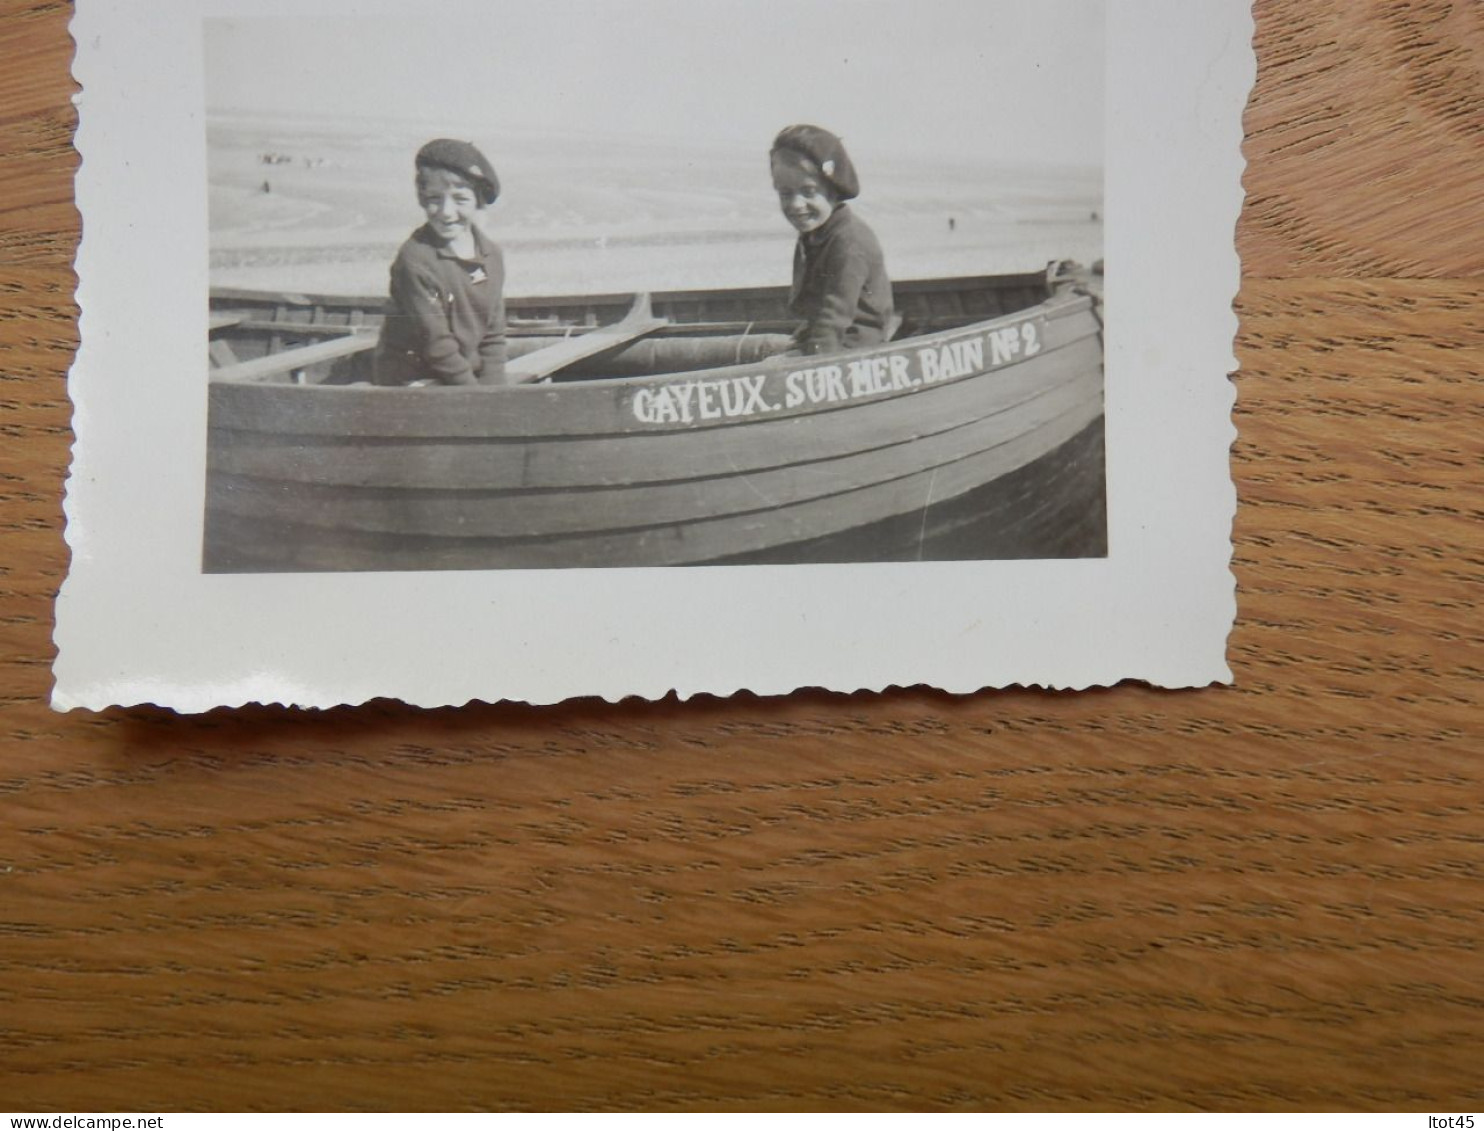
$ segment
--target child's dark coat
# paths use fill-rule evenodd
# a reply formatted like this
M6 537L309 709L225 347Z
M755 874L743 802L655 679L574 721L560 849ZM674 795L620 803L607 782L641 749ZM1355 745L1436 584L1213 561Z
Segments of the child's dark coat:
M893 316L893 297L880 244L871 229L851 212L849 205L841 204L820 228L800 236L796 244L790 312L805 321L795 335L796 346L804 354L825 354L884 342Z
M450 385L504 384L507 354L503 257L498 247L475 229L476 259L464 261L440 244L426 226L417 230L402 246L391 268L391 298L377 350L375 370L377 384L400 385L416 380L431 380Z

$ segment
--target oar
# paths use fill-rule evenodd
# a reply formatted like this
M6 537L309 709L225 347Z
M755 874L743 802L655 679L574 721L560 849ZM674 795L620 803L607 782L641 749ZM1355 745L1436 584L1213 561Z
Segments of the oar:
M511 384L533 383L581 360L631 342L669 324L669 319L653 316L649 293L635 294L632 306L621 321L570 338L511 360L506 365L507 382Z

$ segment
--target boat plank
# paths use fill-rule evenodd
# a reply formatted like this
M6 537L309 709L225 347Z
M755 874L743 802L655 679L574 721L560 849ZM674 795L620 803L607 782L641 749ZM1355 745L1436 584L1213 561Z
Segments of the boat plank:
M788 547L909 514L925 515L937 503L954 498L1057 449L1100 420L1100 406L1088 402L1080 413L1063 414L1040 429L956 463L791 506L699 521L602 534L518 540L412 537L284 525L229 515L209 515L207 569L218 573L253 569L364 570L539 568L699 564L750 553L762 560L792 561ZM1100 493L1089 494L1101 506Z
M718 565L748 565L786 560L798 564L875 561L1099 558L1107 555L1103 428L1098 420L1053 453L921 513L898 516L782 548L773 547L715 560Z
M1086 338L1013 367L965 381L948 382L916 390L910 397L859 402L847 409L679 433L657 432L597 438L580 434L539 443L475 438L453 443L439 439L332 439L212 430L208 450L209 467L215 471L287 482L386 488L552 488L649 483L755 472L776 466L835 457L937 433L1009 409L1051 389L1089 375L1101 381L1100 350L1096 340Z
M213 370L211 376L212 382L243 384L265 381L300 369L360 353L374 347L377 339L374 333L354 333L327 341L270 354L232 365L222 366Z
M673 523L779 507L854 491L863 483L884 482L962 460L1043 427L1066 414L1084 414L1089 404L1100 404L1101 381L1092 374L1070 384L1059 386L1011 411L972 421L933 437L746 475L646 485L534 491L381 490L282 483L274 480L219 475L212 477L208 505L227 513L266 518L276 516L289 523L352 530L454 537L544 537L652 524L658 514Z
M597 329L515 357L506 366L507 381L512 384L532 383L584 359L628 344L668 324L667 319L650 317L631 322L627 321L613 327Z
M234 366L241 363L230 343L223 339L218 338L208 341L208 354L212 365L219 368Z
M657 383L677 383L702 378L713 382L760 374L781 374L832 359L773 358L750 365L720 367L697 374L674 374L643 383L632 380L598 381L506 389L472 388L391 389L362 386L265 387L248 389L231 383L214 383L208 396L211 427L283 435L316 435L373 437L514 438L629 433L685 433L738 425L738 421L700 421L670 426L645 424L636 419L630 406L638 388ZM1098 338L1102 330L1086 298L1045 305L1044 353L1050 353L1073 341ZM902 340L855 356L875 357L930 347L939 338ZM1025 319L1025 313L972 326L944 338L985 332ZM769 424L790 415L824 415L831 409L805 404L768 414ZM872 400L885 400L921 394L921 390L878 393ZM754 427L763 417L752 417L741 425ZM970 377L947 378L934 388ZM871 402L855 399L851 407Z
M281 305L305 308L383 310L388 302L385 294L337 295L291 291L277 292L225 287L211 289L212 306L224 309L271 309ZM1046 270L1004 275L956 276L893 281L893 292L898 301L941 291L996 294L1027 293L1037 296L1033 301L1043 300L1049 292ZM533 310L583 311L604 307L623 312L632 301L633 293L617 292L593 295L561 295L507 296L507 311L512 315L523 315ZM667 305L715 299L722 294L726 299L751 305L773 303L783 310L791 293L787 286L760 286L725 290L684 290L651 292L656 311Z

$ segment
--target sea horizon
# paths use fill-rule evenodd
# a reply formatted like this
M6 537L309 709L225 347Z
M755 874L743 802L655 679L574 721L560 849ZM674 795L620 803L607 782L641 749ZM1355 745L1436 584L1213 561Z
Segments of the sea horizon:
M502 196L487 212L486 231L505 251L508 294L521 295L769 285L788 283L795 235L778 214L768 175L766 153L667 143L664 139L527 131L516 127L473 136L500 173ZM467 133L408 121L214 111L207 118L210 219L210 282L215 287L383 295L391 256L422 220L413 193L412 155L427 137ZM893 279L1026 272L1066 258L1088 263L1103 257L1102 169L1041 164L999 165L867 153L855 155L863 189L853 208L878 233Z

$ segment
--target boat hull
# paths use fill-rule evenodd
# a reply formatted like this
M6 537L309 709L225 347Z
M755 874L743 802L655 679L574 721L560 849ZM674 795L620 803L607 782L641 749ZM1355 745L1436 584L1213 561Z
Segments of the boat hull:
M212 385L210 403L204 567L208 572L478 569L1101 556L1106 550L1102 432L1102 324L1089 297L1063 295L1018 313L831 359L782 358L640 379L611 379L504 389L382 389L360 386Z

